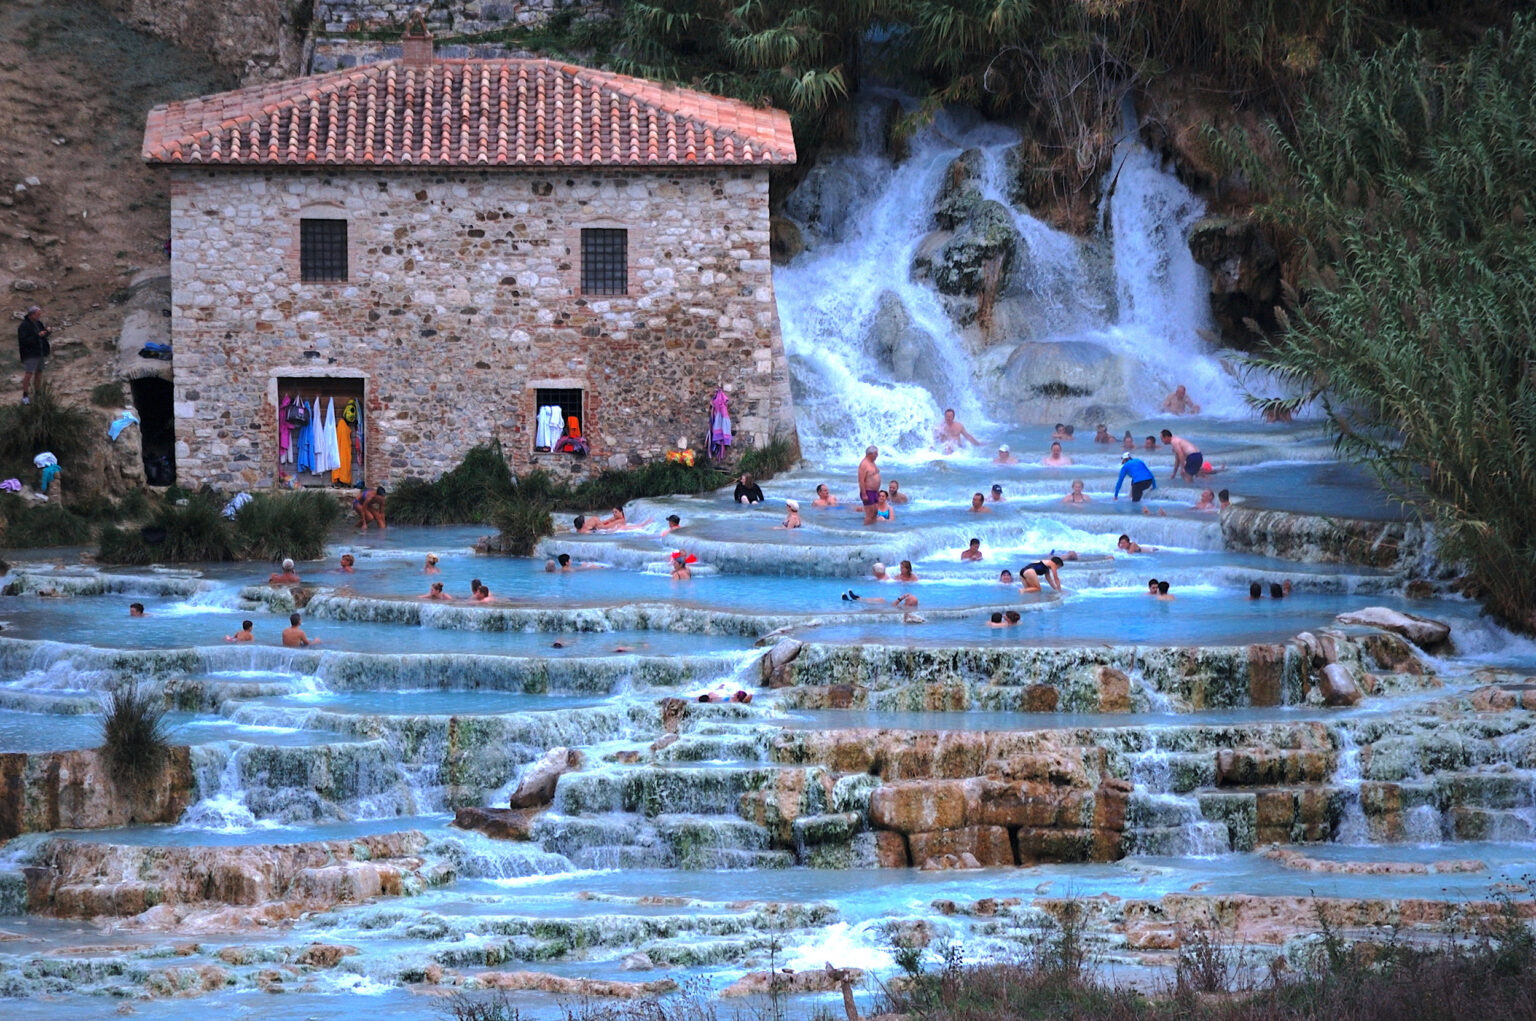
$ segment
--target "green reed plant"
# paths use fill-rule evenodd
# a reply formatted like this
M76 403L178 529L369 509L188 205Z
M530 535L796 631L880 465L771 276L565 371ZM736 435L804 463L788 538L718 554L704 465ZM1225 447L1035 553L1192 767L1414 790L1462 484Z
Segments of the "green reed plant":
M318 491L301 491L292 493L260 494L240 508L233 521L233 545L242 559L277 561L287 556L297 559L318 559L322 554L325 541L331 529L342 518L342 507L334 495Z
M90 448L97 426L96 421L88 411L60 401L51 387L44 383L35 388L29 404L0 404L0 477L16 477L36 482L38 471L31 462L36 455L44 451L52 451L66 470Z
M165 708L160 696L140 690L135 683L119 684L106 698L100 722L101 750L119 787L132 792L153 781L163 766L169 753L169 744L164 722Z
M82 545L91 542L95 533L95 526L90 519L59 503L30 504L15 494L7 493L0 496L0 529L0 545L10 548L23 548Z
M512 473L499 441L494 439L471 448L461 463L435 480L404 479L388 495L388 519L396 523L431 525L492 522L498 506L514 498Z
M1248 362L1287 387L1284 396L1254 398L1267 411L1289 411L1315 401L1323 407L1341 453L1368 466L1389 490L1435 525L1444 556L1465 563L1470 588L1498 618L1524 631L1536 631L1536 346L1536 245L1530 184L1536 172L1536 18L1521 13L1506 31L1493 31L1461 58L1445 62L1415 33L1367 60L1331 66L1318 97L1300 106L1293 134L1270 128L1289 165L1285 177L1268 176L1275 197L1260 212L1279 235L1295 238L1291 258L1303 267L1302 288L1276 316L1286 329L1271 351ZM1220 141L1227 157L1259 176L1243 135Z

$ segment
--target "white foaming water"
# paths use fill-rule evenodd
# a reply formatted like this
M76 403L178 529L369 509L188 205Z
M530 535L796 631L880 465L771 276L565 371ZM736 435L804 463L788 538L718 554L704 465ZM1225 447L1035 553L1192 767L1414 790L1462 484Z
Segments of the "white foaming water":
M1344 790L1345 803L1337 834L1337 843L1359 846L1371 844L1369 827L1365 818L1360 798L1361 775L1358 745L1348 730L1340 728L1337 733L1339 752L1334 782Z
M1084 242L1009 204L1004 153L1019 140L1009 129L942 113L913 139L910 158L894 166L880 153L882 102L862 105L860 151L828 162L828 171L856 180L845 216L849 225L843 239L816 241L790 265L775 270L775 287L805 452L821 462L856 460L869 443L905 456L932 455L932 430L945 406L953 406L972 430L989 425L987 391L992 370L1019 340L1087 342L1123 359L1127 399L1140 413L1155 413L1165 393L1183 382L1208 414L1249 417L1236 382L1203 343L1199 332L1210 327L1208 274L1194 261L1187 244L1190 227L1205 213L1202 204L1127 129L1106 182L1104 232L1110 236L1108 269L1085 253L1104 248L1102 237ZM934 230L932 208L949 164L968 148L982 150L981 194L1010 208L1021 238L1018 285L1027 293L1033 337L992 337L990 353L974 356L930 283L911 280L912 259ZM889 315L898 308L907 325L909 378L898 378L870 332L883 307Z

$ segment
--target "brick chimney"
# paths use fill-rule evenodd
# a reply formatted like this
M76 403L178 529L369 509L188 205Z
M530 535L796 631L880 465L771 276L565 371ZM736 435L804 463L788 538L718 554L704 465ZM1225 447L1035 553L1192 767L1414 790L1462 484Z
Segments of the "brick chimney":
M402 38L403 60L407 66L421 66L430 65L434 59L434 42L432 34L427 30L424 15L419 10L412 15Z

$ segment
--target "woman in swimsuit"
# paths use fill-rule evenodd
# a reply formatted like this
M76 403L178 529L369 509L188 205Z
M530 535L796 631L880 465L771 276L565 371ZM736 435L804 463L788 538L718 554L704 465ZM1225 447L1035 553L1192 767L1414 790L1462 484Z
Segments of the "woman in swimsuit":
M876 504L875 515L877 518L888 522L893 519L892 507L889 501L889 493L885 490L880 490Z
M1052 556L1047 559L1034 562L1025 566L1018 574L1022 584L1021 593L1042 592L1041 580L1043 579L1059 594L1062 590L1058 570L1064 561L1058 556Z
M1073 504L1085 504L1092 501L1084 493L1084 484L1082 480L1073 480L1071 484L1071 492L1063 499L1062 503Z

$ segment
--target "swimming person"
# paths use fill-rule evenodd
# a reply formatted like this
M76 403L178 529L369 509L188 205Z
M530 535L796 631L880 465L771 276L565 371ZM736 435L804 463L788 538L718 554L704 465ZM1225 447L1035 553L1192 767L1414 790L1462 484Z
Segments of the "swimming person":
M751 473L743 473L739 478L733 494L733 501L739 504L748 505L763 503L765 499L761 487L755 482Z
M1084 492L1084 482L1079 479L1072 481L1069 494L1066 495L1061 502L1069 504L1085 504L1092 501Z
M946 408L943 414L943 421L936 430L936 440L943 445L945 453L953 453L957 446L963 448L964 442L968 440L971 444L979 446L980 442L966 430L962 423L957 420L954 408Z
M1003 444L999 446L997 454L993 459L993 463L1002 465L1015 464L1019 463L1017 458L1011 454L1010 448L1008 444Z
M679 515L675 514L671 514L666 517L667 526L660 534L664 536L681 527L681 520Z
M1107 423L1099 423L1094 438L1094 443L1111 444L1115 442L1114 438L1107 428Z
M1194 414L1200 414L1200 406L1191 400L1187 394L1185 385L1179 383L1174 391L1167 395L1162 405L1162 410L1175 415Z
M232 635L225 636L224 640L227 642L254 642L253 621L247 619L242 621L241 629Z
M671 581L691 581L691 572L687 558L679 552L673 555L670 575Z
M1254 580L1249 587L1249 600L1256 600L1261 599L1263 595L1263 589L1260 582Z
M857 468L857 480L861 503L864 510L864 524L868 526L873 525L876 519L876 509L881 491L881 474L876 462L878 455L878 448L872 445L866 448L865 456Z
M893 519L893 508L889 501L889 495L887 491L881 490L877 497L877 502L875 508L875 517L880 520L891 522Z
M438 566L439 560L438 556L434 553L428 553L425 558L425 561L423 573L428 574L436 574L441 573Z
M300 584L301 580L295 570L295 565L293 559L283 559L281 566L283 570L279 573L274 573L269 576L268 584Z
M1157 598L1162 601L1172 601L1175 597L1169 592L1170 584L1166 579L1158 582L1158 594Z
M1114 498L1117 502L1121 486L1126 480L1130 480L1130 493L1133 504L1139 504L1146 491L1157 488L1154 474L1144 461L1134 456L1128 451L1122 454L1122 465L1115 487Z
M1117 541L1117 548L1121 551L1133 554L1137 554L1157 551L1157 547L1144 547L1131 540L1128 535L1122 534Z
M306 647L319 643L321 639L308 637L301 627L301 617L298 612L290 614L289 620L290 626L284 629L281 636L282 644L286 647Z
M1048 455L1042 459L1041 464L1047 466L1070 466L1074 463L1071 457L1063 453L1061 443L1057 441L1052 441Z
M981 548L981 540L978 538L970 538L968 548L960 552L960 560L964 562L976 562L983 560L983 554Z
M339 569L342 573L355 573L355 559L353 554L347 553L340 556Z
M838 506L838 499L834 496L830 494L829 487L824 483L818 485L815 490L815 498L812 504L812 508L829 508Z
M1005 568L1000 571L998 582L1004 585L1012 585L1014 582L1014 577L1011 571Z
M147 616L144 605L139 602L132 602L129 607L129 616L133 618L142 618Z
M1191 482L1202 473L1204 462L1203 455L1193 443L1167 429L1162 429L1161 434L1164 443L1171 447L1174 461L1174 470L1170 478L1176 479L1182 474L1186 482Z
M899 489L900 484L898 480L892 478L887 487L889 501L893 504L904 504L910 502L910 497Z
M1075 439L1074 433L1076 428L1071 425L1060 423L1056 423L1051 439L1056 440L1068 441Z
M797 529L803 526L799 513L799 503L795 500L788 498L785 502L787 509L787 514L782 524L774 527L778 529Z
M991 502L1004 502L1004 498L1002 486L994 483L991 487L990 496Z
M1064 561L1058 556L1052 556L1047 559L1033 562L1025 566L1019 573L1022 593L1037 592L1042 591L1041 580L1045 581L1059 594L1062 590L1058 570Z
M992 509L986 505L986 500L984 495L980 492L975 492L971 500L970 512L975 513L991 513Z
M1271 598L1276 599L1285 598L1286 593L1281 584L1277 583L1271 583L1269 589Z
M896 581L907 582L915 582L919 579L914 572L910 560L901 560L899 567L899 571L896 577Z
M1202 491L1197 502L1192 508L1194 511L1217 513L1219 509L1216 503L1216 497L1214 491L1206 489Z
M419 599L438 601L453 601L454 597L444 591L444 584L440 581L432 583L428 593L418 596Z
M1227 510L1231 506L1229 490L1224 488L1217 493L1220 510Z
M1155 577L1148 580L1148 590L1147 594L1154 597L1159 594L1158 581Z
M879 582L884 582L893 580L889 577L886 565L882 562L877 561L872 565L871 572L873 580Z

